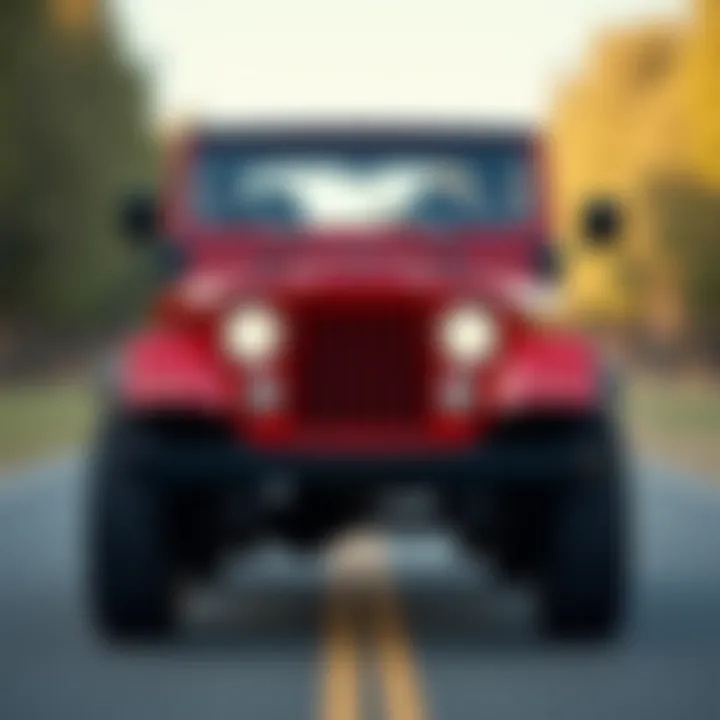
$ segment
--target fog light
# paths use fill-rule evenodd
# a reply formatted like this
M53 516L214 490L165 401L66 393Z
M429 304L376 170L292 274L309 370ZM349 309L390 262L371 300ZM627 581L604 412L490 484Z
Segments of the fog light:
M249 408L256 413L265 413L272 412L280 408L282 401L282 391L279 383L275 379L265 376L252 378L249 382L247 401Z
M472 408L473 402L473 385L469 378L460 376L450 378L441 384L439 391L439 404L441 409L445 411L456 412L467 412Z

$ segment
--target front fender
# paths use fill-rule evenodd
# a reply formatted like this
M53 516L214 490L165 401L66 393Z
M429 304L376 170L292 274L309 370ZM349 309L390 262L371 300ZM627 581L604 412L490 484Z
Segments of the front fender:
M113 393L122 406L131 410L154 411L184 411L215 415L226 414L231 411L232 386L225 370L207 342L191 333L165 329L150 329L135 336L126 343L116 365Z
M510 350L498 373L495 396L495 405L501 413L516 413L545 414L592 411L605 406L607 399L607 383L597 354L590 344L575 334L555 329L548 329L534 333Z

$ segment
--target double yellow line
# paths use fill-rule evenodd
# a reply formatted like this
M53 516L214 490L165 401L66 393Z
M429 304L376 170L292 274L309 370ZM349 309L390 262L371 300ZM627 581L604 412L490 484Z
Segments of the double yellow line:
M327 612L326 641L321 693L321 720L359 720L363 717L362 690L370 683L363 683L362 670L369 670L370 666L361 663L361 650L366 647L373 671L367 681L379 677L382 687L383 704L387 720L425 720L426 716L424 703L421 696L419 680L413 664L408 639L402 620L399 604L391 589L387 556L385 552L377 556L377 566L372 577L364 577L361 583L347 584L347 578L331 575L330 594Z

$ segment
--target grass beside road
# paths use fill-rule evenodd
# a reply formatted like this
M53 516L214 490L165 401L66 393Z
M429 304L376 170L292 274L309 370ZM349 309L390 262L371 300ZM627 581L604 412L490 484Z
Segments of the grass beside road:
M664 461L693 473L720 480L720 382L703 377L660 378L634 374L629 377L625 401L625 406L628 429L636 447L639 451L655 460Z
M55 379L32 384L17 384L0 386L0 470L50 457L83 445L87 440L92 430L95 411L94 396L88 382L80 380L59 381Z

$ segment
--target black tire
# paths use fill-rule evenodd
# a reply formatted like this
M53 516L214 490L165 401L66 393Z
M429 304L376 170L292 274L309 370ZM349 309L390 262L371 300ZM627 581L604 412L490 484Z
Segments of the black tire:
M592 477L578 478L578 486L558 496L548 531L546 563L544 567L542 612L544 629L555 638L600 639L611 637L620 629L624 611L626 588L625 494L623 464L619 449L614 442L605 442L605 461L600 463Z
M167 512L162 496L153 490L145 480L142 468L132 461L134 429L130 423L115 422L108 429L101 443L91 487L89 527L90 592L95 620L103 634L111 638L124 639L164 636L172 629L175 618L175 572Z
M512 580L520 581L534 577L541 567L543 559L543 540L547 535L548 503L545 495L531 494L524 498L507 498L505 502L501 503L499 511L501 516L496 531L495 545L497 561L502 572Z
M222 549L221 518L219 510L221 498L204 494L199 496L191 495L176 497L171 509L172 545L178 567L190 578L208 581L216 574L221 559Z

